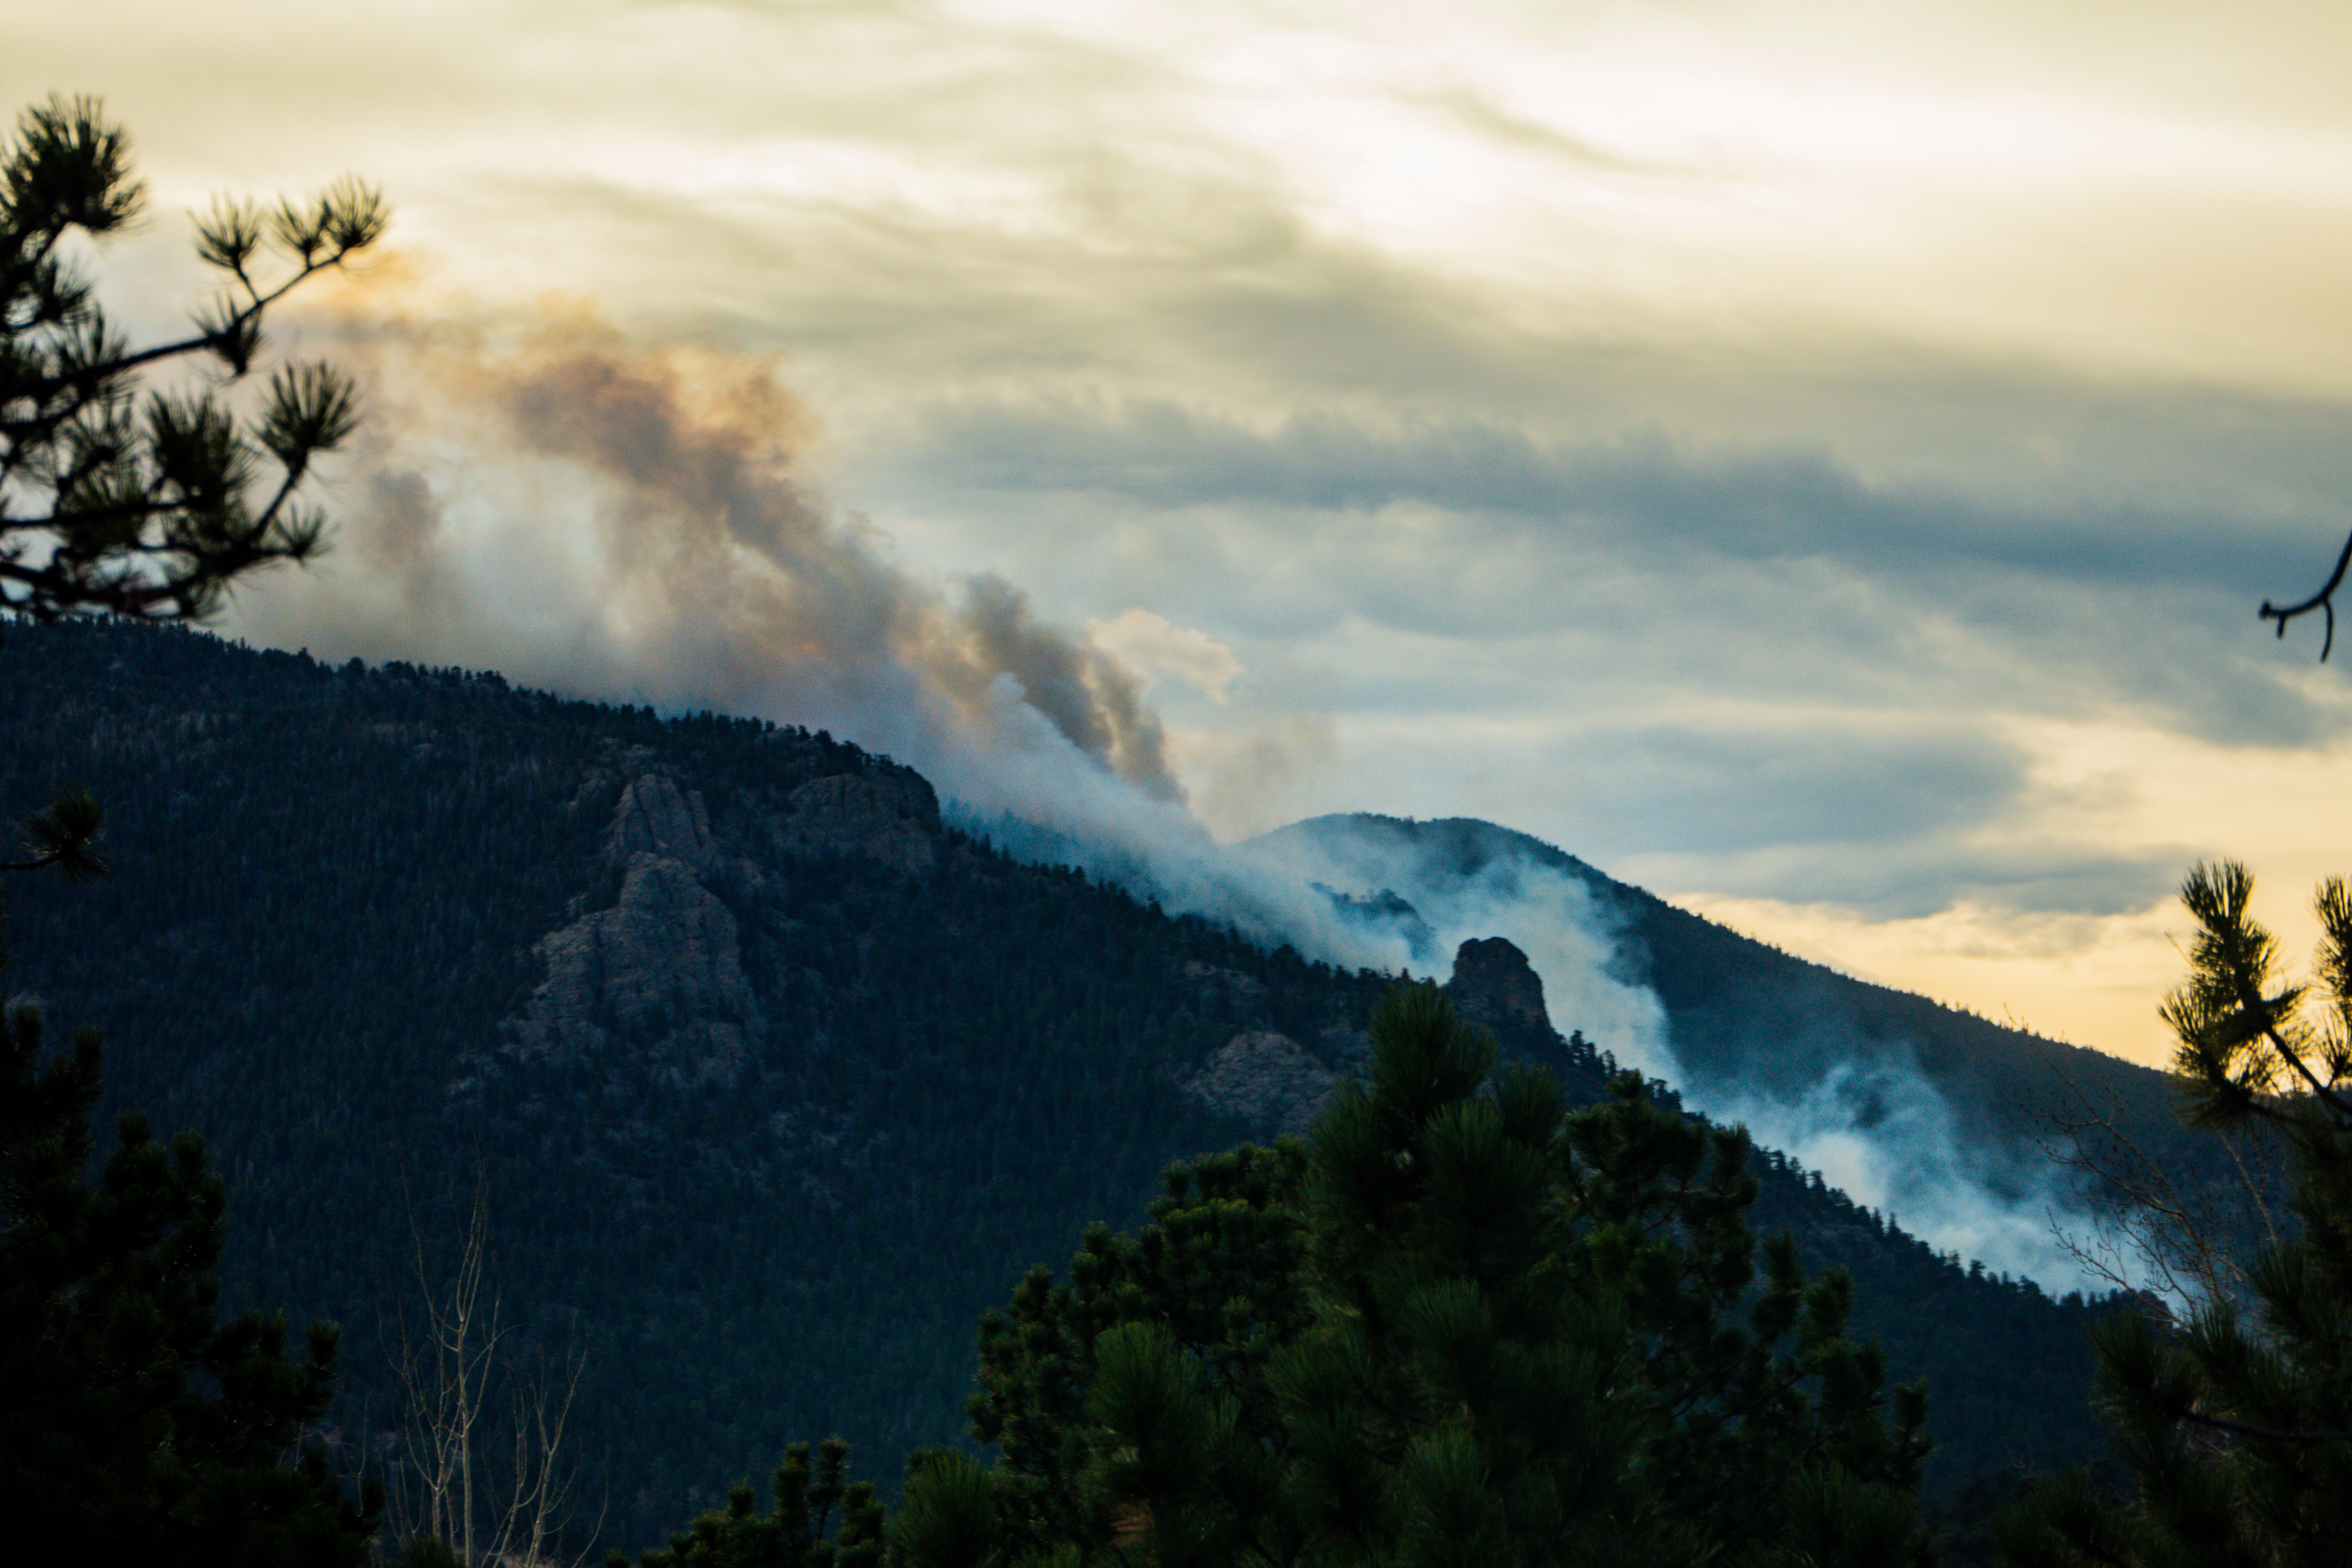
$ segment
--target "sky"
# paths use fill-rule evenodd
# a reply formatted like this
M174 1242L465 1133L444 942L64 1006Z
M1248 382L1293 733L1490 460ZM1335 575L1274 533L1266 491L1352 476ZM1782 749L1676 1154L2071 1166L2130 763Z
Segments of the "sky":
M122 319L164 331L205 290L181 215L219 193L303 193L351 170L382 184L397 214L382 256L284 319L279 344L356 367L372 423L322 495L343 531L325 563L244 590L222 630L317 652L483 663L596 695L803 716L933 764L943 735L1036 721L1139 797L1230 841L1325 811L1491 818L1792 952L2080 1043L2162 1060L2156 1003L2182 971L2175 888L2200 858L2243 858L2296 952L2316 879L2352 867L2352 667L2319 663L2315 626L2274 639L2254 607L2315 589L2352 523L2352 100L2340 89L2352 12L2319 4L2037 3L1255 4L278 3L92 0L11 19L6 94L94 91L131 132L153 194L147 222L94 258Z

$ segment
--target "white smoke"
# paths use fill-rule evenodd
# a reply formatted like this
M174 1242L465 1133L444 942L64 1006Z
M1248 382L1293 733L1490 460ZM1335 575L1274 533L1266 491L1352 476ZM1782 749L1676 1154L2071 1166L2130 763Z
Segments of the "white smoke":
M1618 973L1618 941L1612 911L1602 907L1589 882L1566 869L1523 858L1480 853L1482 845L1433 844L1408 826L1379 818L1328 818L1265 836L1241 847L1246 858L1360 902L1391 893L1407 902L1422 925L1418 930L1369 915L1354 923L1366 931L1383 931L1398 966L1442 971L1464 941L1502 935L1524 952L1544 984L1547 1011L1559 1032L1580 1031L1590 1042L1653 1078L1676 1082L1682 1076L1670 1042L1666 1014L1654 991ZM1465 864L1453 850L1475 857Z
M1967 1137L1949 1103L1927 1077L1906 1062L1885 1058L1838 1061L1797 1097L1753 1095L1733 1083L1685 1087L1685 1101L1718 1121L1745 1124L1759 1143L1794 1157L1863 1206L1880 1210L1939 1250L1983 1262L1990 1270L2029 1278L2053 1294L2108 1289L2056 1240L2052 1225L2056 1215L2070 1234L2088 1236L2096 1223L2051 1166L2034 1171L1992 1161L1981 1142Z
M1227 853L1187 808L1140 676L1112 650L1134 621L1113 623L1101 639L1046 624L1014 585L993 574L936 582L896 562L882 532L828 500L813 472L824 449L815 419L784 387L772 357L638 344L580 313L554 307L520 319L467 320L436 311L407 315L362 300L310 324L359 376L368 419L334 478L338 531L325 561L241 596L228 629L258 642L320 654L490 668L523 683L582 696L752 715L832 731L917 767L975 819L1017 820L1051 835L1057 858L1076 861L1178 911L1217 916L1255 938L1351 967L1402 967L1403 948L1346 924L1311 888Z
M1673 1086L1686 1106L1723 1124L1745 1123L1759 1143L1794 1157L1863 1205L1881 1210L1934 1247L2031 1279L2053 1292L2102 1289L2053 1233L2053 1215L2070 1234L2089 1235L2096 1226L2051 1164L2020 1165L1969 1132L1947 1099L1900 1046L1821 1051L1783 1050L1783 1060L1818 1062L1811 1081L1765 1091L1748 1083L1686 1071L1676 1055L1666 1014L1655 993L1628 973L1621 961L1619 921L1606 897L1565 860L1550 864L1522 837L1476 822L1408 823L1363 816L1324 818L1269 836L1254 846L1262 857L1360 901L1392 894L1427 923L1414 953L1423 967L1446 960L1464 938L1501 934L1525 952L1542 981L1552 1023L1562 1034L1573 1028L1624 1063Z

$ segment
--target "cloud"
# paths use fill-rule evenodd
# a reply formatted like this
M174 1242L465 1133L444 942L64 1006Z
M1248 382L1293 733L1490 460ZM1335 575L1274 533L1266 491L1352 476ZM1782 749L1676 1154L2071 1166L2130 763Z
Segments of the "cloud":
M2073 712L2121 702L2154 709L2193 732L2236 742L2302 742L2342 732L2348 712L2302 684L2250 628L2258 599L2325 566L2326 541L2312 525L2332 463L2267 472L2268 498L2223 510L2211 497L2096 499L2062 488L2036 495L1974 494L1953 482L1874 481L1818 445L1765 447L1687 443L1645 425L1611 440L1566 441L1487 417L1427 420L1307 410L1265 425L1170 402L962 401L934 407L894 445L892 493L973 519L1047 498L1187 534L1150 582L1102 573L1104 590L1141 594L1171 584L1229 626L1294 638L1332 635L1349 619L1469 647L1550 637L1591 648L1569 668L1608 661L1605 683L1806 694L1824 700ZM2275 504L2287 482L2313 499L2309 509ZM2158 425L2195 417L2187 406L2148 413ZM2304 420L2314 447L2336 419Z
M1726 852L1634 851L1615 861L1619 874L1654 886L1704 886L1723 896L1772 899L1785 903L1823 906L1875 921L1913 921L1967 902L1983 913L2102 917L2138 913L2168 898L2195 852L2176 844L2127 852L2104 852L2054 838L1978 841L1946 835L1906 842L1801 847L1775 844Z
M1597 773L1597 787L1625 807L1637 804L1674 826L1675 841L1690 854L1713 856L1763 845L1790 848L1916 841L1981 825L2003 811L2023 785L2023 758L1995 734L1955 725L1930 731L1821 724L1776 731L1708 731L1672 723L1633 729L1580 731L1576 743L1606 762Z

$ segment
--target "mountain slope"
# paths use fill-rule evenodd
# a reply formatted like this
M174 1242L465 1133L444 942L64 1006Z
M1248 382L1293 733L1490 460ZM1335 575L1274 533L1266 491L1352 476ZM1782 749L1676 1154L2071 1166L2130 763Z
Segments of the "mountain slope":
M1816 1121L1911 1138L1899 1119L1919 1113L1916 1086L1932 1086L1933 1135L1962 1152L1969 1178L1999 1200L2034 1209L2081 1190L2074 1173L2053 1169L2051 1152L2074 1146L2064 1126L2095 1112L2224 1221L2246 1215L2238 1168L2214 1141L2179 1124L2167 1075L2092 1049L2042 1038L1917 996L1853 978L1743 936L1623 882L1535 837L1476 819L1412 820L1349 814L1312 819L1263 837L1252 847L1325 883L1360 911L1385 906L1395 922L1418 920L1412 899L1444 900L1475 888L1488 902L1517 879L1560 875L1582 885L1614 951L1611 972L1627 985L1648 988L1663 1009L1680 1084L1699 1104L1790 1106L1810 1101ZM2112 1135L2084 1135L2104 1156L2116 1153ZM2276 1190L2277 1171L2261 1173Z
M346 1322L345 1441L380 1445L396 1420L385 1350L412 1279L413 1236L445 1268L477 1182L489 1194L501 1286L520 1351L586 1355L578 1423L588 1498L607 1498L606 1539L642 1544L769 1464L783 1442L839 1429L886 1475L907 1447L957 1436L975 1320L1033 1261L1066 1258L1087 1220L1134 1223L1169 1159L1276 1131L1360 1057L1361 1026L1388 976L1313 964L1060 870L1021 864L941 824L929 784L910 771L821 734L746 721L568 702L454 671L328 666L184 633L79 624L0 633L0 807L21 816L61 784L88 784L107 805L115 875L89 889L35 879L10 889L8 988L108 1031L110 1101L205 1131L231 1185L228 1299ZM1935 1374L1945 1481L2011 1460L2071 1460L2097 1442L2084 1407L2084 1306L1969 1272L1770 1158L1764 1215L1860 1278L1864 1321L1887 1335L1896 1376ZM1580 1043L1502 1018L1506 1044L1591 1092L1608 1065Z

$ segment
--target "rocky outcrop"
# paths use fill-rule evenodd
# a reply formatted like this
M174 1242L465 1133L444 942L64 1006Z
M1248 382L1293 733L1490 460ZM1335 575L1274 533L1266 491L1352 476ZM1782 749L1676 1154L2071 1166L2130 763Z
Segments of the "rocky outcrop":
M720 859L702 798L664 775L648 773L633 780L620 794L604 853L622 868L614 906L583 915L536 944L547 975L508 1031L509 1050L522 1058L574 1061L625 1050L680 1087L732 1085L766 1027L742 964L737 918L703 881Z
M1289 1037L1269 1029L1239 1033L1209 1057L1200 1068L1180 1085L1185 1094L1212 1110L1242 1118L1269 1133L1304 1136L1336 1088L1338 1078Z
M1524 952L1505 938L1466 940L1457 950L1453 976L1446 988L1456 1012L1465 1020L1496 1029L1532 1027L1547 1030L1551 1028L1540 980Z
M912 773L837 774L816 779L796 788L788 798L787 812L772 825L777 847L787 853L844 855L871 859L908 876L928 871L935 863L940 824L936 798L927 784Z
M712 888L757 900L777 860L794 855L850 855L910 876L934 866L940 828L936 799L920 777L900 769L847 773L809 780L765 809L730 817L725 839L717 835L704 797L634 753L614 761L639 768L619 790L603 843L604 858L621 873L613 907L583 913L536 944L546 977L505 1031L508 1051L527 1060L636 1059L680 1087L734 1085L765 1035L766 1023L744 967L737 914ZM603 789L611 789L615 775L600 768Z
M699 792L685 792L667 774L646 773L634 780L622 791L605 842L606 857L625 865L635 854L645 853L682 862L699 873L708 873L717 856L707 810Z
M1265 997L1265 986L1259 981L1238 971L1196 961L1188 961L1181 967L1185 984L1192 993L1205 1016L1213 1017L1223 1015L1238 1023L1255 1012Z

